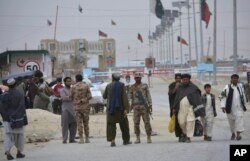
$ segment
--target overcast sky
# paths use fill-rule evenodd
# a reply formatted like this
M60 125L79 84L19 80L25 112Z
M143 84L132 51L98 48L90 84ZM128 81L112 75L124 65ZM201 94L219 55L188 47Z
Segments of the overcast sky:
M4 52L7 48L10 50L17 50L24 49L26 42L29 49L37 49L41 39L53 38L54 32L54 24L57 4L59 7L57 33L56 39L59 41L66 41L77 38L84 38L90 41L96 41L99 39L98 34L98 29L107 33L109 38L114 38L116 41L118 64L122 65L127 58L133 59L137 58L135 52L140 60L149 55L149 44L147 39L149 31L154 32L156 25L160 24L160 20L149 11L149 0L0 0L0 52ZM217 38L217 50L218 58L228 57L233 54L233 0L217 0L217 11L218 15L217 20L218 33ZM249 8L250 4L250 0L237 0L238 20L238 55L247 57L250 57L250 24L249 20L250 12ZM204 46L204 53L207 54L209 36L213 37L213 16L212 14L208 29L205 29L205 25L203 21ZM183 11L183 37L188 40L187 13L186 7ZM194 47L194 34L193 15L191 15L191 35L192 57L195 58ZM165 9L177 9L172 7L173 0L161 0ZM198 42L200 42L199 31L199 14L196 14L197 21ZM140 43L137 39L137 33L141 33L145 43ZM206 0L209 6L213 14L213 5L214 0ZM177 38L179 21L177 19L174 24L176 31ZM199 0L195 0L196 6L196 12L200 11L198 5ZM53 26L47 26L47 19L52 20ZM213 48L212 41L208 55L212 55ZM183 46L183 54L188 53L188 47ZM175 49L177 58L179 53L177 41ZM82 5L83 13L78 12L78 5ZM117 23L116 27L111 25L111 19ZM198 44L200 52L200 43ZM127 49L130 45L130 51ZM225 43L225 51L224 48L224 41Z

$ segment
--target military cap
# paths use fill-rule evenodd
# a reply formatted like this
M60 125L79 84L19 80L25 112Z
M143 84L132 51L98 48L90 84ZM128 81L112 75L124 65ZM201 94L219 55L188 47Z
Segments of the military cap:
M10 86L15 84L16 82L14 78L11 78L7 80L7 85L11 85Z
M134 75L135 78L138 77L140 78L143 77L143 73L139 72L136 72Z

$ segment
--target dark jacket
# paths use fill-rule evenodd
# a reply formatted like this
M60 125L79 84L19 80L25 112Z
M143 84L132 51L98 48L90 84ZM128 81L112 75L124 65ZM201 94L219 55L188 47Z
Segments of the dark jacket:
M0 111L4 122L5 121L10 122L10 121L9 117L14 115L16 118L20 118L25 116L26 118L24 123L23 124L23 125L27 125L28 121L27 123L26 111L25 106L24 97L18 90L14 88L15 89L10 89L9 91L2 94L1 97L1 109Z
M180 105L181 100L186 96L189 102L193 107L195 115L195 117L201 116L201 117L205 116L205 109L203 104L202 103L201 96L201 92L199 88L191 82L187 85L185 85L181 84L178 89L176 95L173 107L177 113L179 111Z
M107 99L107 122L117 123L123 120L124 114L123 116L124 110L129 110L129 105L128 98L126 92L126 90L124 84L120 82L115 82L115 81L109 84L108 84L103 95L103 98L106 99ZM112 100L116 98L113 95L113 90L115 83L119 83L122 87L122 88L118 95L121 99L120 106L118 110L117 108L114 114L112 114L110 112L112 104Z
M215 95L214 94L210 94L211 96L212 101L211 99L212 103L213 110L214 116L215 118L217 115L215 101ZM206 94L205 92L202 96L202 102L206 108L207 99Z

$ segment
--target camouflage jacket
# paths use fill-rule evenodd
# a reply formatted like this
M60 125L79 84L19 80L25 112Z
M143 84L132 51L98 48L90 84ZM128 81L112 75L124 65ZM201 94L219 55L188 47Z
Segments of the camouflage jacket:
M130 88L130 93L129 95L132 102L131 103L132 107L134 105L141 105L145 103L148 105L152 105L152 101L148 85L144 83L142 83L138 85L137 84L133 84ZM140 92L142 93L143 99L147 102L142 102L144 101L140 98Z
M89 101L92 97L90 90L90 89L87 85L82 82L78 82L74 85L73 85L70 91L70 96L69 96L72 101L73 101L75 108L75 110L79 110L88 108L89 102Z

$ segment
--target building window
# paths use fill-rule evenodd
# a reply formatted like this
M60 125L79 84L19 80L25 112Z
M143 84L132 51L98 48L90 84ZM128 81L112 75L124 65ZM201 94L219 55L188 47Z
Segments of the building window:
M113 50L113 48L112 43L107 43L107 50L109 51Z
M49 50L51 51L53 51L57 48L56 47L55 43L50 43L49 46Z

